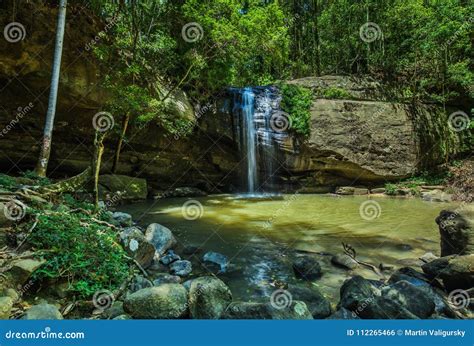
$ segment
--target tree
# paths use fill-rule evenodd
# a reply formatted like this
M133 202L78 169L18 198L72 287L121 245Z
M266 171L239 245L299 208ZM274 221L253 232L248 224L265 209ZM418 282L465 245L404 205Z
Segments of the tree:
M60 0L58 12L58 16L55 47L52 69L52 75L51 84L48 107L44 129L43 137L40 154L36 169L37 174L42 177L46 176L47 169L50 157L52 141L52 136L56 109L57 97L61 63L63 43L65 26L66 14L67 0Z

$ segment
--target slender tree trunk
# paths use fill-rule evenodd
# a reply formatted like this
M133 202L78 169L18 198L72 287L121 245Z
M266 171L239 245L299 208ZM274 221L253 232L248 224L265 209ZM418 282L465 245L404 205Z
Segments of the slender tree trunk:
M113 173L116 173L118 166L120 158L120 155L124 139L127 131L130 118L130 113L125 113L127 114L123 117L122 126L122 130L116 146L116 148L112 170Z
M57 96L60 71L64 35L66 15L67 0L60 0L58 15L54 56L52 71L52 75L51 84L48 107L44 129L44 131L40 154L36 169L36 173L40 176L44 177L46 174L50 156L52 139L52 135L56 110Z
M105 133L100 132L96 131L95 135L94 144L94 153L92 161L92 169L93 183L94 199L94 203L96 210L99 209L99 189L98 189L101 164L102 156L104 152L104 146L103 142L105 137Z

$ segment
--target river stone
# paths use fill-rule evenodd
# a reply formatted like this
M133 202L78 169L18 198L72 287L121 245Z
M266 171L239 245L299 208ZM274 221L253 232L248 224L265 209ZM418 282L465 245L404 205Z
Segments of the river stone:
M148 287L153 287L153 283L149 280L143 277L144 276L137 275L134 279L130 286L130 290L132 293Z
M337 255L336 255L331 258L331 262L337 266L352 270L358 267L358 263L353 259L349 256L345 254L339 254Z
M357 314L376 298L375 297L380 295L380 290L375 287L367 280L360 276L355 276L350 279L346 280L343 284L340 289L340 301L338 307L342 307L354 312Z
M180 277L176 275L171 275L167 273L162 273L158 274L153 282L153 283L154 286L158 286L162 284L169 283L181 283L181 277Z
M184 260L180 260L173 262L170 266L170 270L171 274L183 277L189 275L192 271L192 265L190 261Z
M206 267L212 271L216 270L213 270L212 265L213 264L219 267L218 272L223 273L227 271L227 266L228 268L229 262L228 257L222 254L215 252L210 251L210 252L205 253L203 257L203 261L206 265Z
M208 276L206 277L201 277L194 279L191 283L189 293L189 304L190 316L195 319L219 319L220 317L232 300L232 295L230 289L218 278Z
M422 268L427 275L432 278L440 278L449 292L456 289L469 289L474 287L474 254L471 255L461 256L448 256L439 258L423 265Z
M402 281L406 281L413 285L417 287L430 286L430 281L428 277L422 273L417 271L410 267L404 267L395 271L391 276L388 281L389 284L393 284Z
M441 257L452 255L467 255L474 254L474 205L464 205L454 211L444 210L440 212L440 215L436 218L436 222L438 225L441 238Z
M424 262L422 263L427 263L439 258L439 257L432 253L432 252L428 252L426 253L420 257L420 260Z
M6 320L4 319L9 319L11 311L11 310L13 307L13 300L9 297L0 297L0 319Z
M123 315L124 315L123 302L119 301L114 301L112 305L103 312L104 316L108 319L115 319L120 316Z
M127 297L124 302L124 310L134 318L139 319L175 319L184 317L187 312L187 294L186 290L182 285L176 284L163 284L159 286L143 289L132 294Z
M374 188L370 190L370 193L373 194L384 194L386 190L385 188Z
M421 192L421 198L426 201L433 202L451 202L452 200L452 195L440 190L435 189L437 190L425 191Z
M322 319L330 316L332 312L330 303L321 293L315 286L311 288L293 285L290 285L286 290L292 295L292 299L305 302L309 311L312 315L314 319Z
M9 272L17 285L23 286L28 280L31 275L46 262L45 260L35 259L20 259L12 261L12 267Z
M127 253L138 262L141 266L145 268L149 267L152 263L155 255L155 247L146 239L141 230L135 227L129 227L120 233L120 237L124 248Z
M145 179L133 177L122 175L112 174L114 175L101 175L99 178L99 184L104 187L105 187L107 191L114 193L120 193L120 198L123 200L139 200L146 199L148 194L147 183Z
M305 280L313 280L318 278L322 275L320 263L315 259L309 256L302 256L295 259L293 263L293 269L296 276Z
M342 320L359 319L359 318L356 314L351 311L344 308L340 308L333 314L326 319L337 320Z
M63 317L56 306L45 303L35 305L26 311L26 315L22 319L31 320L62 320Z
M160 258L160 262L165 265L168 265L175 261L180 260L181 258L179 255L175 254L173 250L168 250L168 251L165 256L164 256Z
M382 296L394 301L395 302L420 318L425 319L431 316L435 310L435 305L432 299L426 295L424 291L417 287L406 281L399 281L392 285L382 289Z
M313 318L305 303L300 301L292 301L288 306L278 309L272 306L271 303L238 302L231 303L226 310L222 317L225 319L264 319L287 320L309 320Z
M156 251L161 255L165 254L167 250L171 248L176 245L176 240L171 231L167 228L157 223L153 223L148 226L146 230L145 235L146 239L155 246Z
M122 212L115 212L112 214L112 218L115 222L117 224L122 227L131 227L133 223L132 218L132 217L130 214Z
M384 297L376 296L373 300L369 301L367 305L362 309L357 311L358 316L364 319L418 319L418 317L402 306L399 305L399 303L391 299Z

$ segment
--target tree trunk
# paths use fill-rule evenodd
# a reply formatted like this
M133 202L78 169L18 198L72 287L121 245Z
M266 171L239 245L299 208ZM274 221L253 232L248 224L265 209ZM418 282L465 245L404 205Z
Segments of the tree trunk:
M113 173L116 173L118 166L119 163L121 150L125 136L127 131L128 125L130 119L130 115L128 112L124 117L122 123L122 130L116 146L116 148L112 170Z
M58 16L54 57L52 69L52 75L51 84L48 107L45 124L42 145L40 154L36 169L36 173L40 176L44 177L46 174L50 156L53 130L56 108L58 87L62 54L66 14L67 0L60 0Z
M104 146L103 141L105 137L105 133L103 133L96 131L94 142L94 153L92 163L93 186L94 196L94 203L96 210L99 208L99 190L98 190L100 170L101 166L101 161L104 150Z
M78 175L58 182L56 183L45 186L39 188L37 191L43 194L61 193L70 192L75 192L79 188L83 186L88 183L91 177L92 172L91 167L89 167Z

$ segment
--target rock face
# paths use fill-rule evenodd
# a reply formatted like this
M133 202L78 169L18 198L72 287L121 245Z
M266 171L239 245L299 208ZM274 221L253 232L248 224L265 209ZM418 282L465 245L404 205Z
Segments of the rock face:
M212 277L202 277L192 280L189 292L189 308L191 317L197 319L219 319L232 300L232 295L230 289L219 279Z
M139 319L176 319L184 317L188 310L186 289L182 285L176 284L162 284L162 285L154 287L142 289L128 296L124 302L124 310L134 318Z
M438 224L441 238L441 256L458 255L465 255L474 254L474 205L464 205L454 211L443 210L436 219L436 223Z

